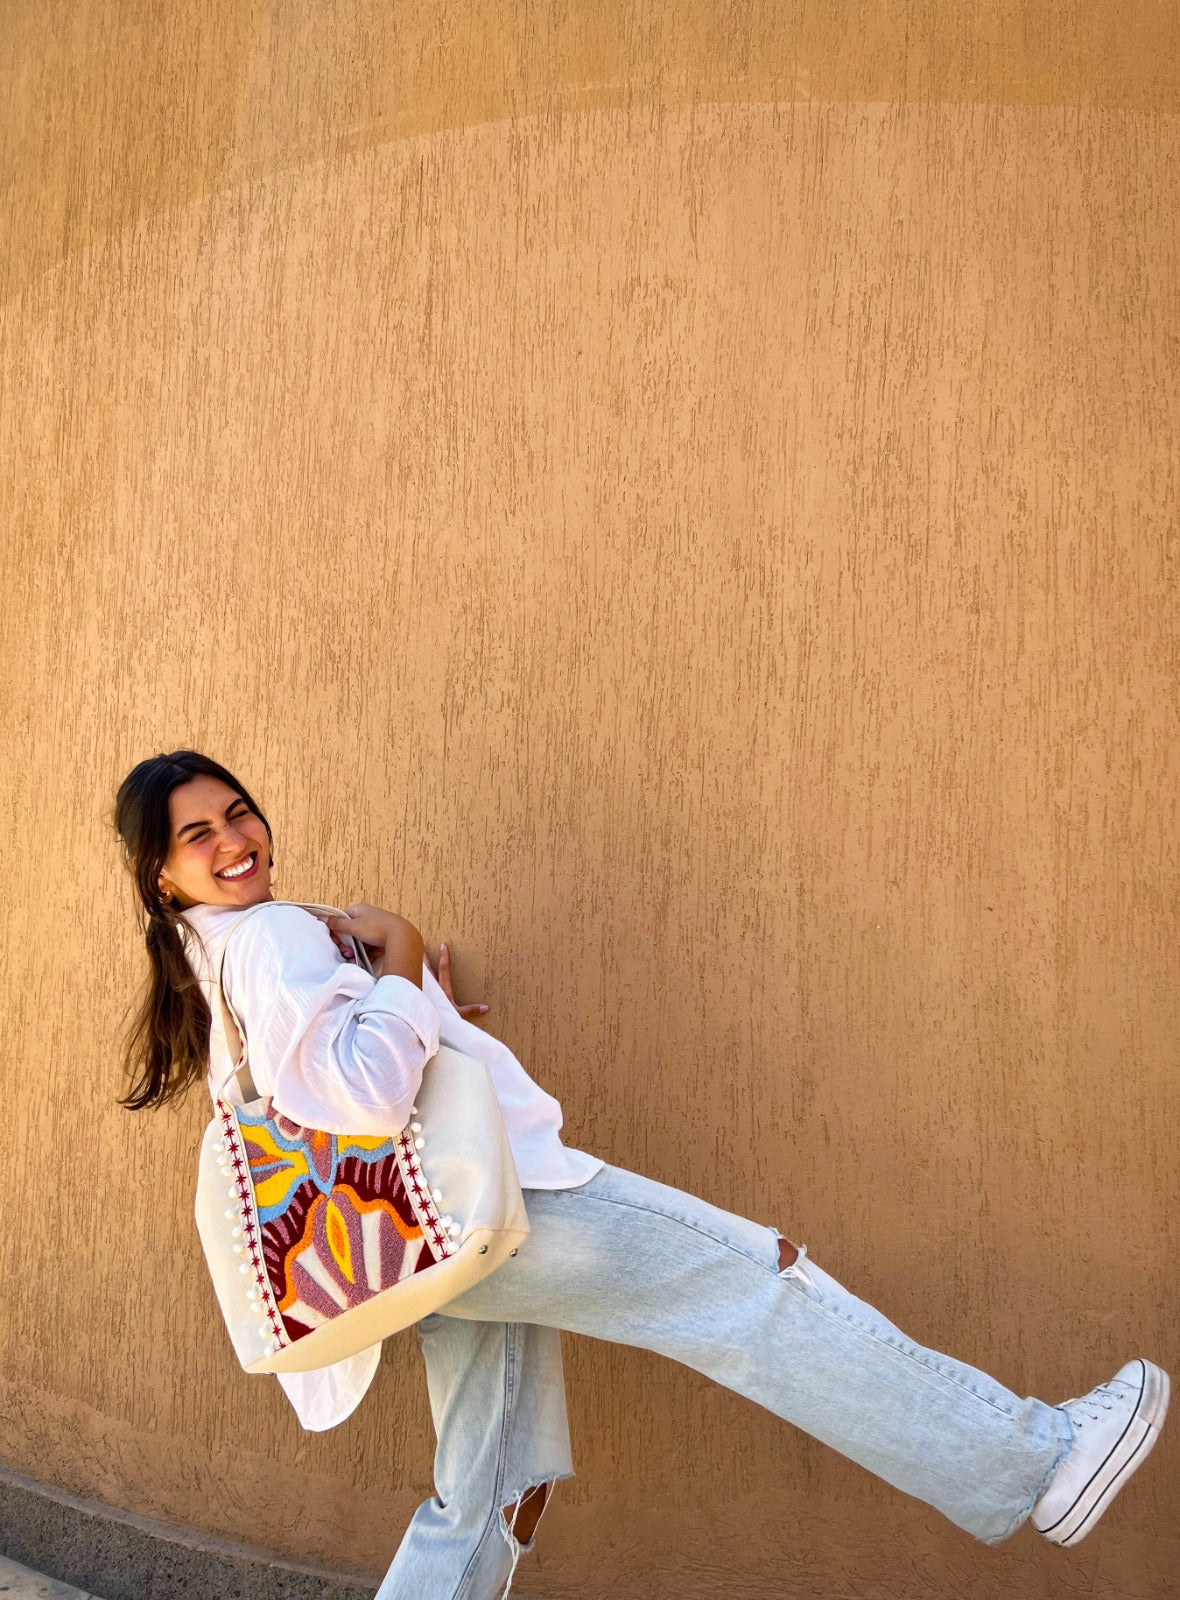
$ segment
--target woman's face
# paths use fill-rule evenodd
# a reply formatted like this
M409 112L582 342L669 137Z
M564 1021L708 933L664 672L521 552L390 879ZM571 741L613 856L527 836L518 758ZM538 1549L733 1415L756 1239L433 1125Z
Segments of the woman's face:
M200 775L174 789L169 798L171 844L158 880L162 891L172 895L174 904L182 908L198 903L242 907L271 899L270 844L264 823L247 806L238 793L216 778Z

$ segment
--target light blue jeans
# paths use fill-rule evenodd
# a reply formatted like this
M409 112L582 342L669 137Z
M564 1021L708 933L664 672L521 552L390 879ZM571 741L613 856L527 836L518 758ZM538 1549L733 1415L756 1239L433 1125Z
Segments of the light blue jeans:
M984 1373L919 1345L800 1253L796 1263L779 1272L779 1233L654 1181L608 1166L579 1189L525 1192L532 1232L515 1259L419 1326L437 1442L435 1497L418 1507L375 1600L491 1600L507 1592L521 1547L502 1512L533 1487L572 1476L558 1329L652 1350L693 1367L836 1449L991 1545L1006 1539L1022 1523L1071 1445L1074 1431L1066 1412L1035 1399L1021 1399Z

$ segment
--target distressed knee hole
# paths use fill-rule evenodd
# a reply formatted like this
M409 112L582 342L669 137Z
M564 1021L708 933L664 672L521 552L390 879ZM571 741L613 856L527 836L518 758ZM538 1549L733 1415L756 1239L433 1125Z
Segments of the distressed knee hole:
M807 1253L807 1248L805 1244L797 1246L775 1231L778 1242L778 1273L781 1278L792 1281L799 1280L814 1288L813 1280L808 1275L804 1263Z
M799 1248L780 1235L779 1239L778 1260L778 1269L781 1274L796 1263L799 1255Z
M517 1501L503 1508L502 1515L520 1545L527 1546L532 1542L541 1516L546 1506L552 1484L544 1483L529 1490Z

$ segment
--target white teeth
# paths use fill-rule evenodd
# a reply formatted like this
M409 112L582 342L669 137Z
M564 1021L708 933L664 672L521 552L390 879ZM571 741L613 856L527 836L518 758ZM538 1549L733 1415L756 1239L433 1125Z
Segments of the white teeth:
M256 857L252 854L246 860L234 867L216 874L224 879L231 879L241 876L251 868Z

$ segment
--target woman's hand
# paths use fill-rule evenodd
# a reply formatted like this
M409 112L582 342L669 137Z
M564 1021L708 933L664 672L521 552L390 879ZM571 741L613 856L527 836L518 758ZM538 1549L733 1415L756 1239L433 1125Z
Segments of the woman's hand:
M344 914L333 916L324 915L320 918L334 935L350 935L364 946L377 977L392 974L405 976L420 987L424 945L418 930L407 918L363 902L347 907Z
M452 984L451 958L447 943L441 942L439 948L437 963L427 958L430 967L444 993L465 1020L473 1020L488 1011L488 1004L482 1003L459 1005L455 1000Z

